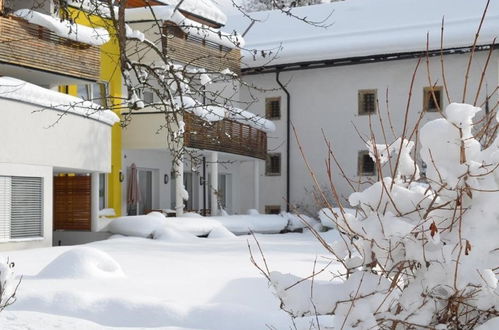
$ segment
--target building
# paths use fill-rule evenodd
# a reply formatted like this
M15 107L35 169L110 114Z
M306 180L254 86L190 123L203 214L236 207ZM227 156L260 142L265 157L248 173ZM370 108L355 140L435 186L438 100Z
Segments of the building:
M403 133L409 93L411 94L407 127L412 129L418 118L422 115L422 123L440 116L439 109L443 109L451 101L462 102L465 77L476 32L487 1L443 1L347 0L335 3L296 8L291 11L297 18L275 11L252 13L257 22L252 23L242 15L230 18L229 30L245 31L246 51L242 59L242 73L244 81L267 91L242 89L240 95L243 100L257 99L248 110L273 120L278 130L269 136L267 167L259 169L262 177L260 203L262 210L283 210L288 207L287 203L314 213L321 203L316 203L316 190L291 127L293 124L307 160L325 191L331 191L328 173L329 161L331 165L331 179L344 201L353 190L363 186L357 182L376 179L376 171L363 140L369 140L371 127L379 143L383 143L382 122L388 144L392 142ZM498 3L491 1L481 29L469 73L465 102L478 104L488 111L495 111L498 98L499 52L493 42L499 31ZM346 176L353 181L349 184L331 158L325 139L330 141L332 149ZM444 15L443 47L441 51L441 26ZM428 38L428 67L426 63L427 34ZM488 65L481 84L482 69ZM411 84L413 72L416 72L412 88Z
M173 91L173 98L163 94L165 88L158 79L147 78L146 87L134 91L146 106L124 113L129 120L123 130L123 168L126 175L122 186L123 212L130 215L147 213L152 210L162 210L180 215L185 211L193 211L205 214L218 214L220 207L230 213L245 213L248 209L257 207L259 188L259 168L266 157L267 147L267 133L273 129L273 124L265 119L240 109L226 110L233 106L217 104L226 104L222 100L239 100L237 84L229 79L210 83L202 83L203 76L229 76L240 73L240 54L237 46L242 42L237 35L224 32L223 27L226 23L226 17L210 0L196 1L182 1L177 12L174 5L168 5L161 1L150 1L151 8L146 6L144 1L130 1L124 15L132 36L137 35L137 45L133 45L133 37L128 52L130 58L147 66L156 66L158 70L167 70L165 66L177 68L184 75L192 78L194 89L189 92ZM185 124L182 143L173 148L185 148L182 162L176 163L172 152L170 135L180 128L172 122L181 122ZM138 203L132 202L127 198L127 189L130 178L132 165L136 166L141 199ZM166 115L167 110L174 106L162 104L166 100L176 100L183 115ZM161 54L143 46L143 39L150 40ZM184 188L190 198L183 202Z
M99 207L99 176L111 171L111 137L113 126L120 120L114 113L95 103L58 91L66 89L59 86L94 86L102 82L100 46L110 41L109 33L103 29L97 30L59 18L57 8L51 0L43 3L32 1L15 1L5 0L0 2L0 105L0 138L3 142L0 151L0 244L1 250L46 246L51 246L53 230L71 217L73 227L68 229L82 229L80 219L84 219L85 229L90 230L97 222L86 221L92 218L96 220Z

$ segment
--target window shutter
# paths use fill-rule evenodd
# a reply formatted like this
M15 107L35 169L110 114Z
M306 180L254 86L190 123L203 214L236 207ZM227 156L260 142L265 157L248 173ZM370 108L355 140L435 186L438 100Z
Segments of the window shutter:
M12 177L11 180L11 215L10 238L17 238L40 237L43 235L42 229L43 221L43 195L42 178L36 177Z
M10 236L10 227L11 205L11 178L4 176L0 176L0 241L9 240Z

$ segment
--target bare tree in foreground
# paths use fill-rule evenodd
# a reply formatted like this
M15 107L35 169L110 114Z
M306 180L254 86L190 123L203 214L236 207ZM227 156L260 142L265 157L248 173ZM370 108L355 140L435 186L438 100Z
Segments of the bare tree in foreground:
M415 73L419 66L429 62L428 57L418 60L412 80L402 133L395 141L389 141L383 127L382 137L376 137L372 132L366 144L377 167L378 180L365 189L351 194L347 202L356 210L346 209L336 190L332 174L328 172L330 188L326 193L308 163L301 146L299 146L318 192L321 205L328 205L321 212L336 225L340 238L332 244L313 228L309 229L329 253L328 261L322 269L314 263L312 274L305 278L270 270L261 247L256 243L262 258L259 262L251 254L251 260L269 281L281 303L281 307L295 319L306 317L311 319L311 328L324 328L318 316L334 316L328 325L338 329L472 329L499 316L499 293L497 276L499 272L499 245L496 238L499 234L499 148L497 104L488 107L486 113L479 117L485 104L477 104L484 77L483 72L478 88L472 96L473 104L451 103L444 109L439 109L441 116L421 126L423 112L412 129L407 124ZM469 69L475 52L475 40L464 79L462 103L466 99ZM329 150L327 164L336 164L343 174L328 141ZM426 164L425 177L420 176L417 158ZM429 86L435 86L427 64ZM485 72L494 47L490 47ZM333 196L333 201L327 199L328 194Z

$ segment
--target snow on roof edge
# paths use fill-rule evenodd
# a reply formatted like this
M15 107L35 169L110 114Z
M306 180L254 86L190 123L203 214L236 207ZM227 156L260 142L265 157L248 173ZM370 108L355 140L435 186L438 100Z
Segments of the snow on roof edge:
M209 0L157 0L160 2L170 6L176 6L180 3L179 9L183 10L191 14L205 19L221 25L225 25L227 21L227 16L216 4Z
M14 78L13 77L0 77L0 98L14 100L42 106L42 107L77 115L96 120L111 126L120 121L119 117L113 111L103 109L98 105L92 102L83 100L83 99L51 90Z
M246 48L257 51L243 51L243 68L268 67L278 65L380 55L399 54L426 50L426 37L428 32L430 37L430 50L440 49L440 37L442 17L445 17L444 44L445 49L468 47L472 45L483 11L484 1L450 0L442 0L438 1L426 0L416 3L409 0L379 0L375 3L368 0L345 0L347 1L293 8L293 13L300 17L304 16L313 21L319 21L326 18L325 24L327 28L314 27L288 16L278 11L270 11L251 13L258 20L245 36ZM480 33L479 45L489 45L495 37L499 36L499 3L491 3ZM248 27L249 21L240 15L236 15L230 18L227 28L242 31ZM262 57L260 50L274 50L271 56ZM276 50L281 46L284 48L276 54ZM282 25L288 27L281 30ZM277 57L270 61L273 56Z

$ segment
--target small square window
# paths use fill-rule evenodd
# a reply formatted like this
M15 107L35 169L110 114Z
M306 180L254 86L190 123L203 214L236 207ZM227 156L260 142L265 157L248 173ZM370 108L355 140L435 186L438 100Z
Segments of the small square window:
M376 107L377 97L377 90L375 89L372 89L368 90L359 90L358 93L358 114L360 115L364 115L375 114L377 106Z
M442 86L436 86L432 87L425 87L424 89L423 106L423 110L427 112L437 112L441 110L442 108Z
M268 155L267 153L266 166L266 176L277 176L281 175L281 154L279 153L269 153Z
M280 214L281 210L280 205L266 205L265 208L265 214Z
M280 119L281 115L280 104L281 106L281 98L279 97L273 97L271 98L266 98L265 101L265 106L266 118L272 120L276 120Z
M359 151L358 156L358 175L361 176L371 176L375 175L375 170L376 168L375 163L371 157L370 158L369 151L365 150L363 151Z
M143 93L143 100L145 104L152 104L154 101L154 93L152 91L148 90L144 90Z

